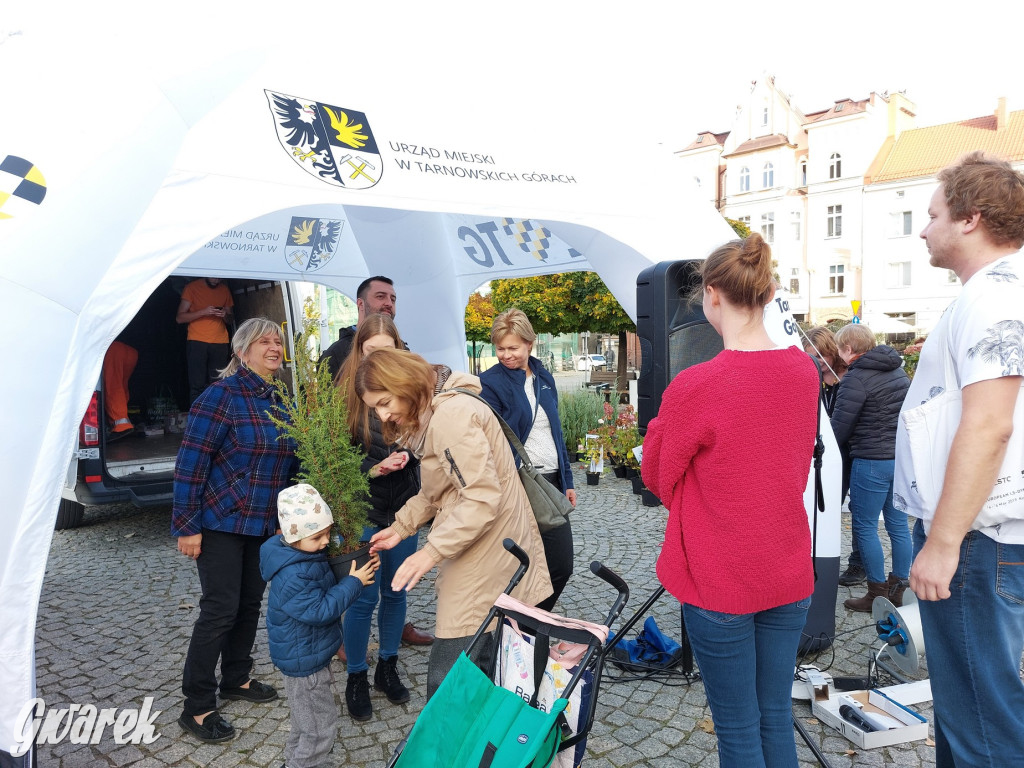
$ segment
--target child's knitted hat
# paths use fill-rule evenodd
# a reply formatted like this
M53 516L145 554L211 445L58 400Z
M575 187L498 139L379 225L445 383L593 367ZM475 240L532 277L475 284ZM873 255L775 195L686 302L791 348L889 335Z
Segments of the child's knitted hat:
M288 543L292 543L317 533L333 525L333 520L330 508L315 488L307 483L301 483L283 490L278 495L278 517L284 540Z

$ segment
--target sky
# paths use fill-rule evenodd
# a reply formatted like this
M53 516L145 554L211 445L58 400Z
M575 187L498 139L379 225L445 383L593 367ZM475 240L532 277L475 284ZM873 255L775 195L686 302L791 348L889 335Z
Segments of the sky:
M329 45L338 49L339 90L346 78L371 76L414 109L438 110L438 118L456 122L487 100L501 101L512 126L541 131L545 122L576 119L590 138L618 147L653 141L670 150L685 147L700 130L725 131L753 81L769 73L804 112L824 109L840 98L864 99L872 92L905 90L916 106L919 127L993 113L999 96L1007 96L1010 109L1024 109L1024 82L1017 41L1024 26L1024 2L979 0L957 5L920 0L861 0L851 5L795 0L785 3L746 0L724 3L675 0L519 0L514 4L482 3L477 0L375 0L360 5L349 0L308 0L300 5L264 6L236 0L178 0L166 17L139 14L137 1L105 0L84 4L64 0L0 1L0 46L9 34L45 35L55 41L52 66L68 66L60 48L80 48L164 75L240 48L302 56L303 47Z

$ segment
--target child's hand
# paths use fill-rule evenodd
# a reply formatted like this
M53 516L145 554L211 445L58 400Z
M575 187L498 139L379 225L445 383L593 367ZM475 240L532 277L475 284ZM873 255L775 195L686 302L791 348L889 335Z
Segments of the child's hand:
M379 558L376 554L372 554L367 564L357 570L355 561L352 561L349 573L359 579L364 587L374 582L375 573L380 566Z

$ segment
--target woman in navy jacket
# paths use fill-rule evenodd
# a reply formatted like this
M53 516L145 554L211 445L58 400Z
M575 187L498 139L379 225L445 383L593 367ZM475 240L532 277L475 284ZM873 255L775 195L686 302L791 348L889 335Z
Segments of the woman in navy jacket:
M536 335L528 318L521 310L513 308L498 315L493 322L491 337L500 363L481 374L482 397L489 402L508 424L523 444L531 460L545 478L566 494L572 505L577 505L570 462L564 441L558 413L557 392L553 378L538 359L530 354ZM547 611L552 608L572 574L574 553L571 526L566 524L541 534L554 593L537 606Z

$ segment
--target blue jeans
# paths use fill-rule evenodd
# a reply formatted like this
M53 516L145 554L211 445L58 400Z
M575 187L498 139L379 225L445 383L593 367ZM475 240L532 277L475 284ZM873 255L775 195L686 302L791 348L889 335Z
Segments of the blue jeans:
M897 510L893 503L894 461L854 458L851 472L850 499L854 538L866 571L868 582L885 582L887 578L883 552L878 534L878 517L881 510L885 527L890 539L892 555L892 572L901 579L906 580L909 576L912 546L907 515Z
M765 768L795 768L798 764L792 720L792 686L798 645L811 601L809 597L800 601L752 614L727 614L684 605L683 612L687 633L702 677L718 740L719 763L722 767Z
M1024 545L1001 544L980 533L970 531L961 545L959 564L950 585L951 597L940 601L919 601L926 650L925 655L932 686L937 768L999 768L1020 764L1024 753L1024 688L1019 669L1024 646ZM927 541L921 521L917 521L913 532L915 556Z
M405 539L392 549L379 551L380 565L373 583L363 588L358 598L344 613L344 646L347 659L347 670L349 675L369 669L366 660L372 617L380 597L380 607L378 614L379 657L389 659L397 656L402 633L406 619L406 591L395 592L391 587L395 573L405 559L416 551L418 540L416 534ZM364 529L363 540L367 540L383 528L370 526Z

